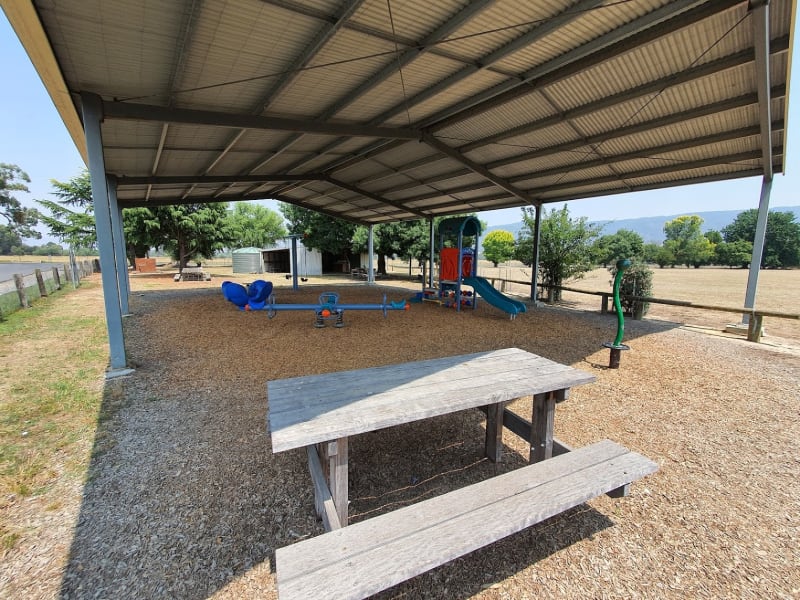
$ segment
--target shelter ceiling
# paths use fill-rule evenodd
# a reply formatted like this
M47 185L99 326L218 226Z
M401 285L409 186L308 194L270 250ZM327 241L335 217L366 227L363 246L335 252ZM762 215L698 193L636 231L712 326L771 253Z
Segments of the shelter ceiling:
M373 223L519 206L784 172L789 59L796 7L794 0L753 1L563 0L520 2L516 0L367 0L335 1L261 0L134 2L119 0L2 0L3 8L21 38L79 148L86 157L82 128L82 99L91 93L102 98L104 156L107 173L117 178L120 206L211 202L274 198L354 221Z

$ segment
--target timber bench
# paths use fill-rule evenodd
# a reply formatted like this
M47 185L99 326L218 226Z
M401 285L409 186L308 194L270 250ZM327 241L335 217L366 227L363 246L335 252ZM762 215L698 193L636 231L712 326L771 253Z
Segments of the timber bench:
M362 599L538 523L600 495L620 488L657 470L655 463L610 441L606 440L483 481L277 550L276 565L280 600Z
M267 385L268 405L267 417L273 453L302 448L307 451L317 513L329 533L277 550L276 557L279 597L283 600L298 598L363 598L532 525L601 494L624 495L629 484L657 468L650 460L607 441L575 451L553 437L556 404L567 399L571 387L595 381L595 376L516 348L356 370L270 381ZM352 435L475 408L486 413L485 454L491 461L501 461L503 428L529 441L532 465L348 527L348 438ZM528 396L534 398L530 422L504 408L509 401Z

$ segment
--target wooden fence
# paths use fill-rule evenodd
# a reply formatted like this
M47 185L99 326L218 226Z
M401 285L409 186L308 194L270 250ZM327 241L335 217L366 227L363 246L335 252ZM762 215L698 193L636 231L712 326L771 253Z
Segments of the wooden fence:
M49 269L35 269L34 273L26 274L14 274L11 279L0 281L0 320L10 313L20 309L29 308L34 300L48 296L68 284L77 287L81 278L92 274L95 269L95 261L89 260L76 262L75 275L67 263L56 263Z
M732 313L749 316L747 339L754 342L760 342L762 333L764 317L800 320L800 314L763 310L746 310L742 308L727 307L694 303L692 302L641 296L621 296L621 298L646 303L658 304ZM538 283L539 289L548 291L547 302L552 302L551 290L559 290L598 296L601 298L600 313L609 313L610 300L614 295L609 291L594 291L564 286L554 286ZM530 288L531 282L526 281L492 278L491 283L495 287L495 281L500 281L500 291L504 291L507 283L526 285Z

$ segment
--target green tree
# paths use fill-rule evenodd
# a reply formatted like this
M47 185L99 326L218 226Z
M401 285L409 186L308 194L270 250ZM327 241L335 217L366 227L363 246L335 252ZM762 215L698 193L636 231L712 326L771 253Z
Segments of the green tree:
M311 248L337 256L349 264L350 260L349 253L356 228L355 224L288 203L280 203L279 208L288 223L289 233L303 236L303 243L307 248Z
M722 234L718 231L714 230L709 230L704 233L704 235L712 244L716 245L723 242Z
M494 267L497 267L499 263L508 261L514 256L515 240L512 233L504 230L495 230L488 233L484 239L483 244L483 251L485 258L493 263Z
M60 182L54 179L50 181L54 189L53 194L60 200L37 200L38 204L48 210L50 214L42 213L40 218L43 224L49 229L51 234L71 247L78 247L95 248L97 242L95 221L90 177L88 171L84 169L78 176L74 177L67 182Z
M715 260L716 264L724 266L747 268L752 258L753 244L745 240L738 240L730 243L724 242L718 243L715 247Z
M415 220L381 224L374 227L373 232L373 248L378 257L377 269L379 273L386 274L386 257L395 255L410 260L419 259L419 252L424 249L419 242L427 237L425 220ZM368 242L369 228L365 226L357 226L352 239L351 250L355 253L365 252L368 248Z
M800 223L795 222L795 215L791 212L769 211L765 236L764 250L762 255L761 268L775 268L800 266ZM722 229L722 234L725 241L729 243L742 240L754 243L757 218L758 213L757 209L750 209L739 214L733 222Z
M126 245L126 255L131 266L135 266L135 258L149 257L150 250L161 246L166 243L161 233L161 224L150 208L139 207L123 209L123 228Z
M703 234L701 228L704 219L696 215L684 215L665 223L664 228L666 239L664 244L673 254L677 263L697 267L708 262L713 255L713 245Z
M14 255L13 248L22 246L22 239L16 230L10 226L6 225L0 225L0 255Z
M43 245L34 248L31 254L38 256L60 256L64 255L64 248L58 244L50 242Z
M660 269L666 266L674 267L677 263L676 257L670 248L665 245L659 246L654 258L654 262L659 265Z
M36 239L41 239L41 234L32 228L37 225L40 214L36 209L24 207L18 199L11 192L19 192L30 193L25 183L30 183L30 177L16 165L0 163L0 215L6 220L6 226L9 227L21 237Z
M190 260L197 260L201 258L211 258L219 251L230 245L232 241L232 232L229 221L226 203L208 203L164 206L154 207L150 209L159 225L160 246L164 247L178 263L180 272Z
M597 262L605 267L610 264L616 263L617 260L625 258L632 259L642 257L644 249L644 242L642 236L633 231L625 229L620 229L616 233L602 236L595 241L592 247L593 256Z
M554 209L548 213L544 208L540 225L539 268L542 284L560 286L565 279L578 278L592 269L591 245L599 234L600 226L589 224L586 217L570 218L567 204L560 210ZM515 257L529 267L533 263L532 253L535 218L535 209L531 207L522 208L523 227L518 234ZM558 301L561 297L561 290L552 290L551 298Z
M266 207L255 203L247 202L235 202L229 216L234 242L244 247L253 247L264 248L273 245L277 240L286 236L286 232L281 215Z
M642 258L646 263L657 263L656 258L662 246L659 244L652 243L648 243L643 245Z

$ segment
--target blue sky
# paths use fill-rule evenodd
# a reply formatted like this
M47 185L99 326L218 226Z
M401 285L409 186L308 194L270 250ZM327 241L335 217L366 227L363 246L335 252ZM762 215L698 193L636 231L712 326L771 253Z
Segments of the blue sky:
M0 94L0 162L16 164L30 176L29 194L20 193L15 196L26 205L35 206L34 199L52 198L50 179L65 181L78 174L83 167L83 163L36 72L4 14L0 11L0 56L3 56L5 89ZM758 207L761 178L747 179L573 201L569 205L571 216L587 216L591 220L603 220L692 213L717 210L748 209ZM800 181L793 153L800 115L795 98L800 81L796 67L793 71L790 103L787 175L777 175L773 184L770 207L800 205ZM481 212L481 219L491 226L513 223L520 220L520 208Z

